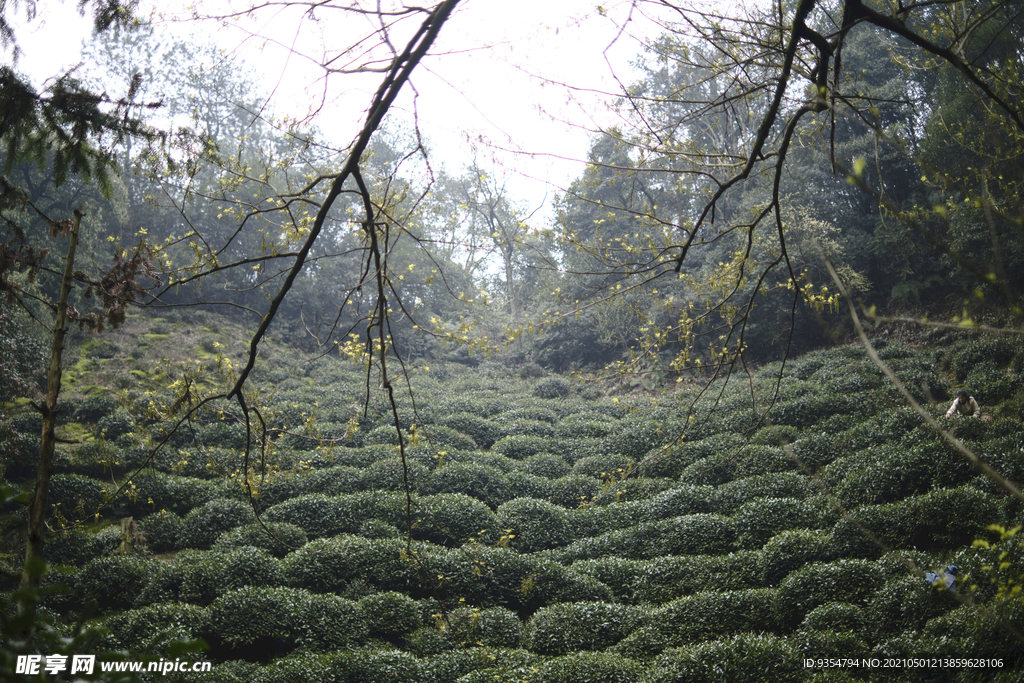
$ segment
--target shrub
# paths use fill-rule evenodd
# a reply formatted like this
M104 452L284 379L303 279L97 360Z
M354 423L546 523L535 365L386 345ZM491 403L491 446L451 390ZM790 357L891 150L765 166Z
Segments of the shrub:
M716 508L714 501L716 493L715 487L705 486L684 485L675 487L651 498L644 506L648 519L653 520L664 519L686 515L713 512Z
M421 431L431 445L436 448L447 448L463 450L475 450L478 446L474 439L470 435L457 431L456 429L442 425L429 425L423 427Z
M369 634L366 621L356 602L330 594L326 595L310 595L302 604L296 619L302 633L297 643L304 649L317 652L326 652L359 645L363 643Z
M871 595L881 587L883 582L881 569L874 563L862 560L838 560L830 563L812 563L793 572L780 584L777 594L777 606L781 625L787 629L796 628L808 612L821 605L830 602L865 603Z
M711 511L730 515L744 503L757 498L788 498L805 499L818 494L819 490L811 479L795 472L785 472L748 477L731 482L715 488Z
M131 514L139 518L157 510L167 510L182 516L212 500L223 496L224 492L218 490L217 486L208 481L158 472L154 470L145 470L133 476L131 480L127 505Z
M132 556L113 556L93 559L82 568L78 575L76 588L82 604L94 599L100 610L123 609L131 607L145 584L145 579L150 568L149 563L144 559Z
M795 427L788 425L769 425L758 430L750 439L750 444L755 445L782 446L791 444L799 439L801 434L800 430Z
M635 683L644 676L644 670L640 663L622 656L595 652L581 652L548 660L535 666L534 671L527 679L530 683Z
M51 508L69 520L78 520L90 517L104 504L108 496L106 488L101 482L91 478L73 474L56 474L51 477L48 498L48 502Z
M225 550L243 546L250 546L264 550L276 557L280 558L301 547L307 542L307 536L301 528L293 524L271 522L266 524L266 528L258 523L243 525L222 533L217 539L214 545L214 549Z
M119 405L115 398L107 396L93 396L85 399L75 405L73 412L74 420L78 422L96 422L106 415L114 413L117 409Z
M652 628L657 629L665 640L675 646L714 639L743 632L774 632L778 630L774 589L759 589L732 591L704 592L678 599L665 605L654 613L651 618Z
M385 491L404 491L406 487L406 481L415 490L420 482L428 481L429 475L429 468L408 458L404 464L399 456L394 456L374 463L364 471L362 484L365 489Z
M844 602L829 602L814 608L807 613L800 627L803 631L809 630L843 632L849 631L859 635L864 633L867 625L867 620L864 609L860 606Z
M731 548L735 535L730 519L715 515L697 514L654 522L650 522L606 533L596 537L580 539L554 554L564 561L569 562L580 559L594 559L608 555L614 555L630 559L646 559L670 555L686 555L717 554L726 552Z
M645 611L637 607L600 602L580 602L549 605L538 610L527 623L523 633L527 648L541 655L563 655L582 650L602 650L615 644L643 625L645 621Z
M733 515L739 545L744 548L759 549L770 539L782 531L793 529L802 529L815 528L818 523L818 514L806 501L790 498L757 498L742 505Z
M461 493L477 499L491 507L495 508L514 497L511 491L508 478L494 467L470 462L450 462L432 471L428 479L421 483L420 489L422 493L440 494L445 493Z
M600 494L602 488L601 483L591 477L581 475L571 474L551 481L551 491L547 499L555 504L568 508L576 508L590 504L596 496Z
M445 493L420 498L414 512L414 535L418 538L443 545L459 546L473 538L497 531L498 521L495 515L487 505L480 501L462 493Z
M51 565L81 565L86 563L97 556L97 545L94 537L79 530L73 528L51 535L47 536L41 552L43 558Z
M492 451L514 460L523 460L538 453L552 451L548 439L538 436L519 434L502 437L492 447Z
M958 380L963 380L974 368L980 364L988 362L998 367L1003 367L1009 364L1013 359L1018 350L1018 345L1009 337L999 336L987 339L977 339L965 345L953 355L950 365Z
M675 484L672 479L662 478L656 479L644 477L632 477L627 479L614 481L603 486L601 491L593 500L594 505L601 506L632 501L641 501L650 499L665 491L674 488Z
M743 634L719 640L703 642L683 648L669 650L655 660L649 671L646 681L653 683L685 682L690 683L717 683L721 681L752 683L795 683L804 681L807 675L803 665L801 654L795 644L778 636L762 634Z
M956 607L958 603L950 596L937 591L920 576L904 576L888 582L873 595L868 603L865 615L876 640L894 636L904 631L919 631L929 620L939 616Z
M303 588L316 593L343 593L352 585L367 584L383 590L411 591L420 587L420 575L418 567L412 562L404 558L405 543L398 539L369 539L346 534L330 538L313 540L295 552L291 553L282 560L282 569L289 585Z
M623 476L633 469L633 463L628 457L621 455L598 455L579 459L572 467L572 474L592 477L604 481Z
M253 511L247 504L237 500L227 499L217 499L209 502L191 511L183 520L182 546L200 549L209 549L221 533L242 525L252 523L254 519Z
M537 476L549 479L557 479L570 473L573 469L561 458L555 455L548 453L538 453L527 458L522 464L521 471Z
M798 640L803 658L808 659L822 659L835 661L843 659L861 662L871 655L871 649L865 641L858 635L850 631L811 630L800 632Z
M416 601L401 593L391 591L364 597L358 601L357 608L371 636L396 642L412 633L422 625L420 609Z
M310 594L304 590L282 587L258 587L248 586L227 593L217 598L210 606L210 614L204 637L210 645L212 654L227 659L239 658L257 661L264 661L292 650L301 634L299 618L310 598Z
M553 497L555 490L555 485L553 481L545 478L523 472L512 471L506 476L509 498L531 498L549 500Z
M132 432L135 426L132 417L127 413L123 411L116 411L116 412L106 415L98 420L94 432L97 437L101 437L112 441L125 434Z
M571 386L568 380L557 376L551 376L538 381L534 386L532 392L534 396L544 399L554 399L561 398L568 395L571 391Z
M697 441L674 444L665 448L657 448L647 452L638 467L640 476L678 478L687 467L703 459L715 454L728 452L740 447L744 442L741 436L731 433L722 433Z
M792 530L780 533L768 541L763 548L764 564L764 583L770 586L779 584L791 573L810 563L825 561L831 558L829 538L827 534L818 531L800 530Z
M482 416L466 412L451 414L440 418L436 421L438 425L448 427L468 436L481 448L490 448L502 435L500 426Z
M547 501L530 498L517 498L499 507L497 511L497 520L498 528L503 531L509 531L515 536L511 540L513 546L521 552L528 553L561 546L572 541L575 537L570 524L569 513L563 508Z
M153 643L171 640L190 640L195 638L208 618L208 608L182 603L169 602L125 611L104 619L103 626L110 630L118 649L123 649L133 652L147 652L154 653Z
M445 635L446 639L454 643L465 646L479 643L485 646L514 648L519 646L522 633L522 623L515 613L503 607L490 607L488 608L461 608L450 612Z
M157 513L148 516L139 522L138 526L142 534L147 550L152 553L162 553L176 550L180 548L184 525L182 518L172 512L162 510Z

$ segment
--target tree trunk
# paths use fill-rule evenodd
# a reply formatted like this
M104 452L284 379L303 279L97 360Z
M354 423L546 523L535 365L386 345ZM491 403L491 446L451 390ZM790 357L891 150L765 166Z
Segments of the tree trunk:
M25 561L21 583L22 587L38 588L41 577L39 558L45 538L45 519L48 502L48 492L52 470L52 464L56 440L55 427L57 412L56 404L61 390L62 371L61 367L66 331L68 301L73 281L73 270L82 214L80 210L75 209L74 216L59 299L57 304L45 403L41 406L34 406L42 413L43 421L40 450L34 495L30 504Z

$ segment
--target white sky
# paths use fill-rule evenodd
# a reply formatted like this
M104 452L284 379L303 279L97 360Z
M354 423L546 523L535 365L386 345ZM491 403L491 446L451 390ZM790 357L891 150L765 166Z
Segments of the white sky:
M465 0L441 32L437 51L444 53L430 58L414 73L420 127L436 150L433 160L455 173L476 154L485 167L492 163L497 175L514 174L511 190L534 206L581 173L592 129L614 120L606 105L633 77L630 65L642 48L630 32L656 34L654 24L634 11L625 34L618 31L629 13L629 0L605 2L607 17L597 14L594 0ZM267 88L276 86L277 113L303 114L324 95L319 71L308 69L304 59L281 48L290 44L313 56L320 42L328 48L345 43L345 32L365 32L368 26L347 16L342 22L322 12L315 23L290 10L279 8L237 25L208 22L188 27L214 34L225 49L235 51L267 74ZM24 54L18 68L41 78L74 65L90 29L69 1L41 0L36 20L19 28L17 38ZM374 75L332 80L330 119L320 119L321 128L338 132L337 142L348 142L359 126L360 116L381 76ZM411 90L397 107L411 118ZM218 0L220 6L243 7L240 0ZM174 4L160 2L160 12L176 12ZM557 83L571 83L577 90L561 87ZM10 18L23 21L24 11ZM254 33L271 40L256 39Z

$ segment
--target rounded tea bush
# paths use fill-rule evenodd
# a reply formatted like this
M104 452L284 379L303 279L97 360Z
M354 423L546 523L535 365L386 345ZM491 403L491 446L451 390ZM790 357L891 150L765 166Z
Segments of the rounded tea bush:
M524 631L524 640L527 648L541 655L564 655L583 650L602 650L614 645L646 623L646 610L639 607L603 602L556 603L539 609L526 624Z
M454 643L464 646L474 645L479 643L489 647L514 648L519 646L522 633L522 623L518 616L510 610L502 607L491 607L487 608L461 608L451 611L444 637Z
M497 511L497 525L502 532L512 534L511 544L521 552L528 553L561 546L575 540L568 511L564 508L547 501L530 498L517 498L499 507Z
M537 453L553 451L548 441L545 437L522 434L516 434L502 437L491 447L492 451L514 460L524 460Z
M800 626L801 630L809 630L843 632L849 631L858 634L862 634L867 624L864 608L858 605L842 602L830 602L819 606L808 612Z
M293 550L300 548L307 542L307 536L301 528L293 524L268 522L265 527L258 523L244 525L222 533L217 539L213 547L214 549L226 550L243 546L250 546L262 549L279 558L283 557Z
M549 453L539 453L529 457L523 461L520 471L549 479L557 479L570 473L572 469L563 459L556 455Z
M669 650L655 660L649 668L645 683L718 683L722 681L749 683L804 683L807 674L799 648L790 640L780 636L765 634L742 634L718 640L707 641L676 649ZM727 678L722 672L728 672Z
M316 652L328 652L360 645L364 643L369 634L367 624L356 602L333 595L312 595L303 603L297 616L297 620L301 633L298 643L304 649Z
M183 520L182 539L181 546L199 549L209 549L220 534L236 527L249 524L254 521L254 513L249 505L238 500L228 499L217 499L209 502L191 511Z
M635 683L644 677L644 667L637 661L618 655L599 652L579 652L547 660L535 666L534 671L527 679L530 683Z
M146 579L151 564L142 558L133 556L113 556L93 559L82 567L78 575L76 588L82 604L94 600L101 610L130 608L146 583Z
M397 642L419 628L422 624L420 608L416 601L401 593L391 591L364 597L358 601L357 608L371 636Z
M210 616L207 608L189 604L170 602L125 611L109 617L103 621L103 626L111 631L117 648L135 652L151 652L151 643L169 638L180 639L193 639Z
M247 659L251 661L265 661L293 650L301 634L300 616L311 596L306 590L283 587L259 587L247 586L227 593L219 597L210 605L209 617L203 637L209 644L213 655L229 659Z
M847 602L853 604L864 604L883 584L882 570L876 563L864 560L839 560L829 563L814 563L803 567L791 573L780 585L777 592L777 606L780 622L785 629L795 629L810 611L819 606L831 602Z
M703 592L676 600L665 605L651 616L651 628L657 630L665 641L677 646L693 642L699 642L746 632L766 633L778 631L778 622L775 604L775 590L759 589L733 591Z
M470 539L483 535L493 537L499 523L494 513L485 503L462 493L445 493L420 498L414 512L414 535L420 539L443 545L458 547Z
M544 399L555 399L567 396L571 391L571 385L569 381L559 376L551 376L540 380L535 384L532 392L534 396Z

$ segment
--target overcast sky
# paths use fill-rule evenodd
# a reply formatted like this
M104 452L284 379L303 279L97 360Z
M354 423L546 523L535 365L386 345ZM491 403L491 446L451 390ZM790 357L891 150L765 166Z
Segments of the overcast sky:
M562 188L582 171L591 130L614 121L606 106L634 77L630 65L642 48L634 35L654 35L656 26L638 12L629 15L629 1L604 2L605 15L597 13L593 0L465 0L443 30L435 52L444 53L428 59L414 75L420 126L435 148L435 159L455 173L475 155L487 166L494 160L496 173L518 175L512 185L525 201L536 204L547 191L545 181ZM276 111L301 116L322 99L324 92L317 70L310 69L307 61L281 46L288 46L312 56L346 42L346 33L366 32L368 26L347 16L342 22L322 12L314 22L294 11L276 9L237 25L208 22L187 26L214 35L224 48L236 52L266 74L266 87L276 89ZM19 28L18 40L25 53L18 67L41 78L77 63L83 40L89 38L89 22L79 18L71 3L41 0L36 20ZM326 98L331 106L327 123L342 136L357 129L361 113L381 76L375 74L360 78L334 79ZM410 89L398 108L409 119L413 111ZM159 10L175 17L175 3L162 1ZM219 0L218 5L239 8L248 6L234 0Z

